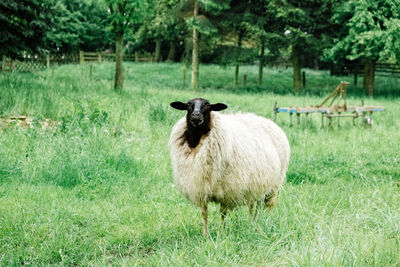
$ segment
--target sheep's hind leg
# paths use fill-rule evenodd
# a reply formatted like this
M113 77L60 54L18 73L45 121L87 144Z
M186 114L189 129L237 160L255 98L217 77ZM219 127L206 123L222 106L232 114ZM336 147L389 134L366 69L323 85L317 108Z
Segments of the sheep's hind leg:
M262 205L262 200L257 200L255 206L255 210L254 219L253 217L254 221L256 221L258 214L259 209Z
M261 205L261 201L259 199L258 201L250 202L249 205L249 220L251 220L255 221L257 218L258 214L258 210ZM253 210L254 212L254 217L253 214Z
M250 202L252 203L249 203L249 215L252 216L254 206L254 202Z
M202 209L203 225L203 235L206 236L207 236L208 232L207 221L207 202L203 204Z
M264 203L265 208L270 210L271 209L275 206L277 205L277 199L276 192L271 192L271 193L265 196Z
M221 220L222 225L225 226L225 220L227 213L227 207L221 204L220 206Z
M250 202L248 206L249 208L249 220L251 220L255 217L253 217L253 213L254 207L256 208L256 212L257 212L257 207L256 207L255 206L255 202L253 201L251 202Z

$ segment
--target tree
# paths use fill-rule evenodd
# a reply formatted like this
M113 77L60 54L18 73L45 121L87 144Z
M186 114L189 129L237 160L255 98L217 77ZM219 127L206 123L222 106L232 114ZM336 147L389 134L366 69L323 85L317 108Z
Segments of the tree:
M45 46L49 51L59 53L76 52L80 50L87 50L91 51L104 49L109 47L112 41L109 31L107 31L107 7L104 2L92 0L55 0L51 7L52 15L50 19L51 25L45 34L44 39Z
M140 1L130 0L106 0L108 4L109 8L109 17L111 21L112 28L111 30L115 37L116 68L115 77L114 89L117 91L121 91L123 87L123 69L122 65L123 59L123 45L124 35L132 26L132 24L137 24L143 19L145 10L146 2L145 0Z
M192 61L192 69L191 82L191 86L193 89L197 89L198 87L199 73L199 51L198 53L199 48L198 29L194 25L193 30L193 40ZM196 20L198 15L198 8L199 10L198 4L198 0L194 0L193 17L194 20Z
M386 37L385 50L385 57L390 59L389 60L389 61L393 61L399 63L400 61L400 20L399 16L390 19L385 22L387 29L385 32Z
M231 51L230 57L234 59L233 60L235 65L234 80L234 86L238 85L239 69L240 57L242 45L244 40L247 39L247 34L245 20L249 11L249 6L247 2L238 0L232 0L230 3L230 7L214 19L217 23L220 33L223 39L230 41L232 40L236 43L237 49Z
M246 1L232 0L230 4L230 8L222 13L219 17L218 22L219 27L221 28L222 38L228 41L235 39L237 47L236 52L233 48L229 50L229 58L224 59L225 62L236 64L235 71L235 84L238 84L239 63L253 61L258 58L259 63L258 84L261 85L263 76L263 68L267 57L271 58L276 57L279 53L278 47L282 46L283 37L278 32L282 30L278 26L277 20L272 12L267 12L264 0L250 0ZM247 49L241 49L243 42L247 47ZM255 53L256 49L260 50Z
M186 0L181 7L181 12L182 16L187 18L186 21L189 28L192 29L192 38L193 42L192 57L192 69L191 86L194 90L198 87L199 75L199 59L200 41L201 35L209 36L218 33L218 31L212 20L210 18L221 12L229 7L230 0Z
M262 86L263 73L263 69L265 61L266 48L269 48L267 52L272 55L276 44L276 37L281 37L273 32L277 31L274 23L274 19L267 12L265 6L265 1L261 0L249 0L249 8L246 10L243 25L245 27L247 34L247 38L257 43L260 50L258 60L259 58L258 84Z
M24 52L40 52L43 48L43 37L48 27L49 21L47 16L50 12L47 1L25 0L14 1L10 0L8 1L0 1L0 33L1 37L0 42L0 55L17 58L22 57Z
M183 19L179 18L177 11L179 0L153 0L149 9L150 11L144 19L136 35L136 41L141 42L145 41L147 39L155 40L155 61L158 62L161 60L162 45L163 41L169 41L171 46L168 59L173 61L174 55L175 41L180 34L181 29L184 22Z
M389 0L352 0L344 3L336 9L333 19L336 23L344 25L343 29L334 41L333 47L326 51L325 56L333 61L339 60L343 58L350 60L360 60L364 65L364 74L363 87L370 97L374 95L374 87L375 65L379 59L383 60L391 58L400 59L400 46L398 25L400 27L400 2Z
M291 53L293 66L293 88L295 92L300 92L302 88L301 75L301 70L302 64L301 59L303 54L311 47L320 46L320 44L315 45L323 38L324 34L330 34L334 29L330 20L332 13L333 7L337 5L338 0L308 0L304 1L290 0L273 0L266 3L267 14L275 16L276 23L279 27L275 28L274 32L285 36L287 43L291 49Z

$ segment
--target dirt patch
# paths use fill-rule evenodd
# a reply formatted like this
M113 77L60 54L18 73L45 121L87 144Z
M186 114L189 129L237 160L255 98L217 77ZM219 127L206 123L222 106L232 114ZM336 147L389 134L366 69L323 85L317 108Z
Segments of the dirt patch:
M54 128L60 125L62 123L57 121L49 119L45 119L43 120L26 116L11 116L7 118L0 117L0 134L5 128L14 126L26 128L40 128L44 130L50 128Z

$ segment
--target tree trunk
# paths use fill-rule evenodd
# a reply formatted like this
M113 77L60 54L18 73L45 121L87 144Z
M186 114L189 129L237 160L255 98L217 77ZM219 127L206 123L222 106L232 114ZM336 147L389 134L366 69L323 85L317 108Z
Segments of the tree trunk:
M167 59L167 61L171 62L175 61L176 48L175 41L171 41L170 43L170 47Z
M318 59L316 56L314 59L314 68L315 70L319 70L319 64Z
M121 91L123 88L123 68L122 64L123 60L123 33L116 33L116 59L115 57L116 65L115 80L114 89L117 91Z
M191 86L193 89L197 89L198 87L199 73L199 45L198 32L196 28L194 26L193 31L193 42L192 61L192 69ZM195 1L194 6L194 16L195 20L198 14L198 3L199 2Z
M376 61L369 59L367 59L365 63L364 72L363 87L364 91L368 93L369 94L367 95L372 97L374 93L374 83L375 65Z
M292 48L292 52L293 72L293 88L296 93L298 93L301 91L302 87L301 74L300 55L300 49L295 43Z
M238 84L239 69L239 64L236 64L235 69L234 84L236 87Z
M261 43L261 50L259 64L258 82L259 87L260 86L262 85L263 73L264 57L264 52L265 48L263 40Z
M237 63L235 67L235 74L234 85L237 86L238 84L239 68L239 64ZM239 53L240 51L240 50L242 42L242 37L243 33L241 32L239 32L238 41Z
M157 38L156 40L155 55L155 62L160 62L161 60L161 39Z

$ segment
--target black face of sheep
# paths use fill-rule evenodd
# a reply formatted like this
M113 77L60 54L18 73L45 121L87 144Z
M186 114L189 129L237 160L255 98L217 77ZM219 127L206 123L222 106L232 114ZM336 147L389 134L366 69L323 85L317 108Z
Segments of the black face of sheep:
M202 136L206 134L210 131L210 123L211 119L210 112L213 111L218 111L226 109L227 105L220 103L215 104L211 104L208 100L200 98L195 98L186 103L178 102L173 102L169 105L174 108L180 110L187 110L186 121L187 127L184 133L181 137L181 145L187 142L190 148L195 148L199 143Z
M226 109L228 105L222 104L224 103L211 104L208 100L200 98L195 98L186 103L178 102L173 102L169 105L174 108L180 110L187 110L187 118L188 126L195 127L195 128L200 127L208 126L210 122L210 111L218 111Z

